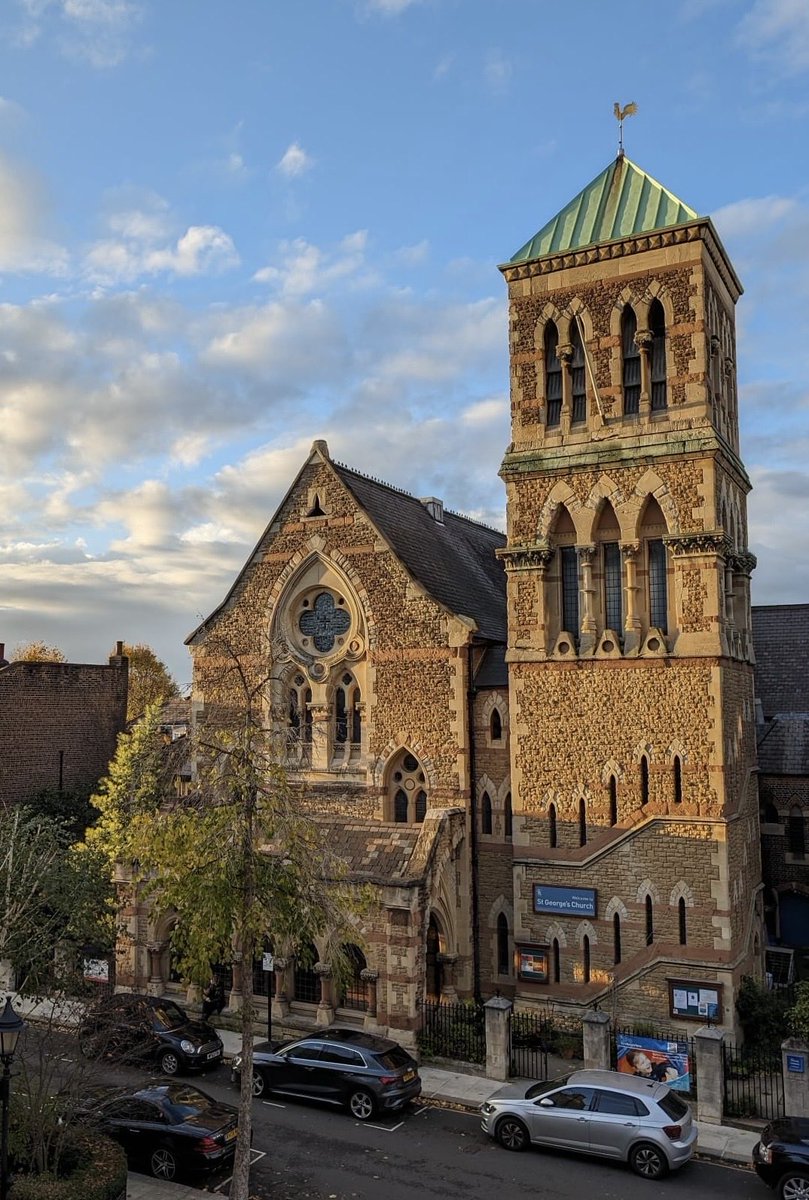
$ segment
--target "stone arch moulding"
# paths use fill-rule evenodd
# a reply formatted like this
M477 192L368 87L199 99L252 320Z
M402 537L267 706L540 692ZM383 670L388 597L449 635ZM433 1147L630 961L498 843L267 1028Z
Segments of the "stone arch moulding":
M434 764L417 739L402 731L396 735L390 740L372 765L372 778L375 787L381 790L385 788L388 782L387 777L394 756L401 751L408 751L418 760L424 771L427 778L428 792L431 792L438 786Z
M325 552L323 538L316 534L309 541L306 548L295 552L274 582L268 597L268 630L272 641L282 637L283 614L287 598L301 587L306 587L311 577L311 586L316 586L320 577L325 588L329 586L346 594L353 609L357 623L369 646L376 643L376 623L367 591L352 562L339 551Z
M610 777L613 776L619 781L623 778L624 772L618 763L613 759L607 762L603 767L601 773L601 781L604 786L608 785Z
M579 530L579 514L582 506L569 484L560 480L552 488L545 501L539 516L537 532L538 539L547 541L549 537L560 508L566 508L576 529L578 538Z
M575 938L578 945L581 946L585 936L589 937L591 946L598 944L598 937L595 928L591 922L587 920L583 920L577 924L575 932Z
M672 907L676 907L680 899L684 900L687 907L694 907L694 895L692 889L684 880L680 880L675 885L670 893L669 904Z
M643 904L648 895L654 904L660 904L660 897L658 889L652 880L647 878L639 885L636 895L637 904Z
M584 541L589 544L593 542L596 530L604 503L608 500L616 514L622 534L621 520L619 510L623 502L623 493L618 484L608 474L602 474L591 490L584 504L584 510L590 514L590 525L584 532Z
M640 536L641 520L648 500L653 497L659 505L665 519L668 533L675 534L681 529L677 509L666 484L653 470L647 469L638 481L632 494L626 501L618 515L625 541L637 541ZM626 529L623 523L626 518Z
M487 923L488 928L495 928L498 916L501 914L505 915L509 923L509 929L512 934L514 929L513 906L513 901L511 897L507 898L502 893L491 905L489 909Z
M558 941L560 948L567 948L567 939L563 926L556 921L547 927L545 935L545 943L550 946L555 938Z
M629 921L630 917L629 911L621 898L614 895L608 903L604 911L604 921L611 921L617 912L622 922Z
M510 776L506 776L493 797L497 802L499 808L502 812L506 796L512 792Z
M675 315L673 301L669 290L666 284L657 279L652 279L648 283L638 304L643 306L645 318L648 324L648 314L652 301L656 299L660 302L663 308L666 329L667 335L671 326L675 324Z
M582 337L582 341L586 344L593 344L595 337L593 323L589 310L583 301L578 297L573 297L567 307L569 314L569 326L571 330L576 324Z
M632 758L636 765L639 765L641 760L645 754L650 764L655 760L655 757L652 744L643 742L636 745L632 752Z
M534 347L536 351L544 352L544 339L546 326L549 321L553 321L560 332L560 323L562 319L562 315L557 306L548 301L543 308L534 328Z
M611 337L620 339L621 331L621 321L625 307L628 305L634 309L637 318L637 311L638 297L632 289L627 286L620 292L610 313L610 331Z
M454 955L458 953L457 935L454 921L451 917L452 906L444 894L434 896L425 915L425 936L429 923L430 917L435 915L439 929L439 938L440 952L445 954ZM439 884L439 891L442 893L446 892L446 888Z
M487 696L482 707L482 714L487 725L490 723L492 712L496 709L499 711L504 731L508 722L508 701L507 696L503 695L500 691L496 690Z
M485 772L478 778L476 786L476 799L481 800L484 793L487 792L492 801L496 800L498 793L498 788Z
M665 757L672 763L675 757L679 757L682 765L685 765L688 760L688 754L682 743L679 739L674 739L669 745L665 752Z

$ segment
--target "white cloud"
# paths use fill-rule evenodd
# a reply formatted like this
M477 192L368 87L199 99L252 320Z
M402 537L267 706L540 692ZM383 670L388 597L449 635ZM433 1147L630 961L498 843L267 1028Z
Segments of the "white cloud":
M796 211L796 202L793 198L771 195L767 197L742 199L716 210L712 215L712 220L723 237L743 237L756 233L761 233L778 224Z
M277 170L288 178L295 178L301 176L313 167L314 160L297 142L293 142L288 147L277 164Z
M302 239L281 243L281 266L269 265L257 271L253 277L256 282L273 284L284 296L301 297L314 292L323 292L331 285L358 273L364 266L368 231L360 230L343 238L334 253L326 252Z
M42 37L52 35L63 55L82 60L97 68L109 68L119 64L130 54L132 31L142 17L142 7L131 0L17 0L26 19L17 36L18 44L29 46Z
M48 207L44 184L33 172L13 162L0 152L0 265L0 269L9 272L45 272L56 275L63 275L67 269L68 257L66 251L47 236L46 221Z
M173 244L161 246L150 244L153 233L148 215L139 225L135 214L127 213L123 240L106 239L95 243L85 255L84 272L89 280L103 284L130 282L142 276L167 273L183 277L219 273L238 266L240 259L231 237L217 226L191 226Z
M493 49L488 53L484 65L484 80L491 91L498 93L506 91L511 81L513 70L512 62L498 49Z
M422 2L422 0L365 0L366 11L380 14L384 16L394 16L398 15L414 5Z
M804 0L756 0L751 9L740 22L738 29L738 39L741 45L755 55L767 54L779 60L788 72L797 72L809 68L809 4Z

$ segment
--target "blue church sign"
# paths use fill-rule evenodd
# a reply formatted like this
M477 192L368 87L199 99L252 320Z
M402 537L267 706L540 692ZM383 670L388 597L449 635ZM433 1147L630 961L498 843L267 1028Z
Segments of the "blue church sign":
M536 884L534 888L533 903L533 911L596 918L597 894L595 889L549 886Z

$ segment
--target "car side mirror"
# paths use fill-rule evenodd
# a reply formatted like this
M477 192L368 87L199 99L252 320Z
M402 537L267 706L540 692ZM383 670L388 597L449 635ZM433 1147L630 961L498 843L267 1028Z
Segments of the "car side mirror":
M549 1098L545 1097L539 1101L539 1106L547 1108L555 1106L553 1101Z

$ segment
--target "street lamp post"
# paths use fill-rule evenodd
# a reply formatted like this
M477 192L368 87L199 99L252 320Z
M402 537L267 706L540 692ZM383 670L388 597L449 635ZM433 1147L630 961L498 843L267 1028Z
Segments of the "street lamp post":
M2 1065L2 1074L0 1078L0 1100L2 1104L2 1129L0 1145L0 1200L8 1200L8 1149L10 1088L11 1066L18 1038L25 1026L23 1019L13 1009L10 995L8 995L3 1013L0 1017L0 1061Z

